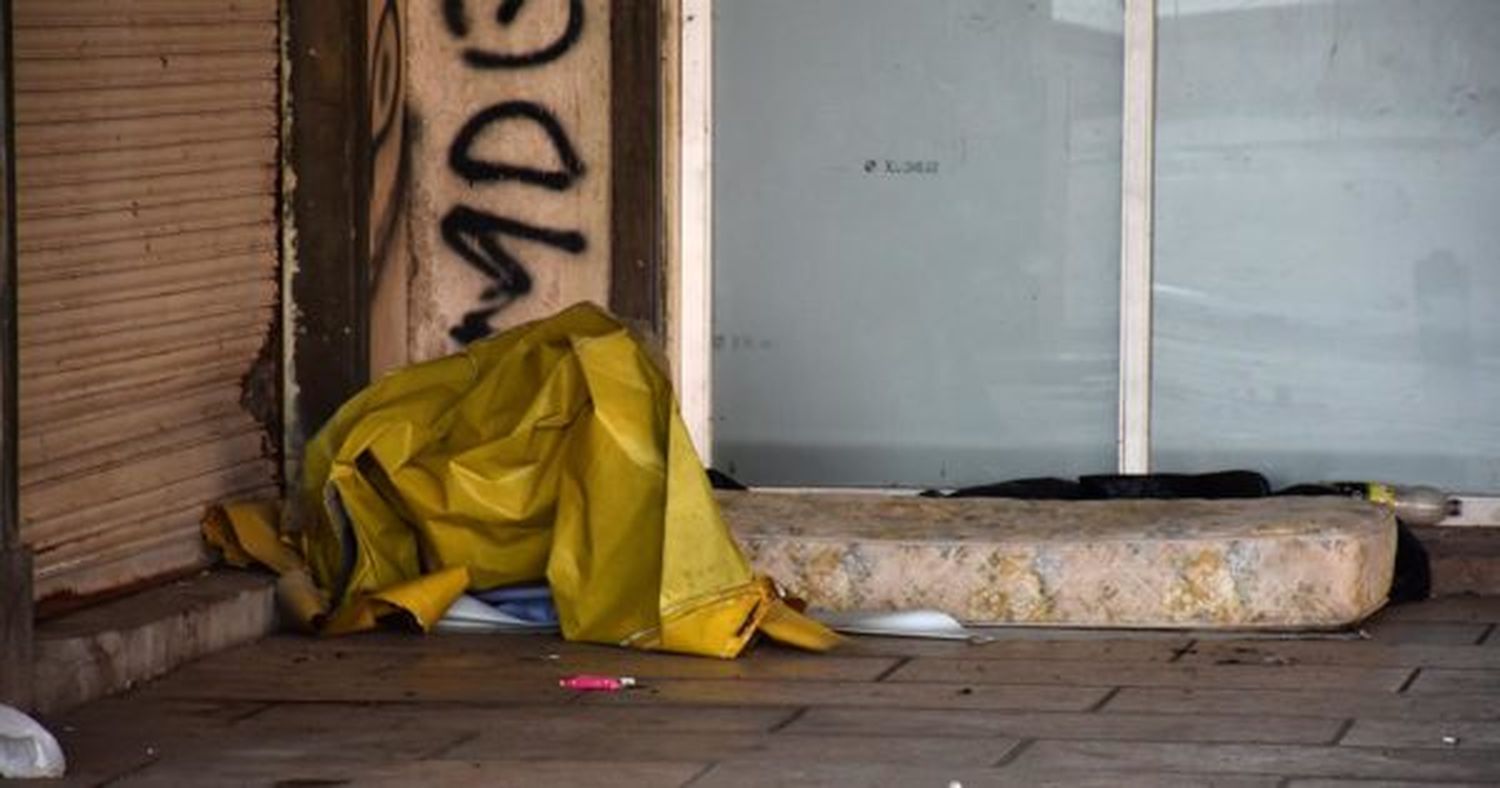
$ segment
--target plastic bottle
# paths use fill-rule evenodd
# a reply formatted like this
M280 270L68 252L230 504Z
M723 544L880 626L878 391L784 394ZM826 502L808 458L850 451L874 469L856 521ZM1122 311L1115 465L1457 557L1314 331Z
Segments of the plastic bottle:
M1427 486L1410 486L1369 484L1367 497L1370 501L1391 506L1397 519L1408 525L1423 526L1436 525L1454 512L1454 504L1446 492Z

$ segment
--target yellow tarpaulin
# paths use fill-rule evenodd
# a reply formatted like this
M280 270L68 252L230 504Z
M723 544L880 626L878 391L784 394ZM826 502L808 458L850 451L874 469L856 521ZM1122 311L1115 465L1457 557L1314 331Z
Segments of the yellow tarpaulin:
M756 632L802 647L825 651L838 636L788 607L771 581L754 575L721 518L708 482L677 409L669 382L630 333L598 307L582 303L555 316L473 344L465 352L394 372L348 401L307 447L294 534L279 538L275 511L247 504L218 508L205 519L205 534L233 561L257 560L282 573L281 591L299 617L329 633L368 629L383 615L401 610L428 629L462 592L545 580L551 588L565 638L720 657L735 657Z

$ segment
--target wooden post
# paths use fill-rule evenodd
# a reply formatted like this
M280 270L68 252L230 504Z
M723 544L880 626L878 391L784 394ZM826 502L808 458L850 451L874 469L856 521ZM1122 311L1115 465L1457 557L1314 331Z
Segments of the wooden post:
M286 159L294 177L287 180L293 236L290 291L283 296L290 299L290 368L298 398L287 414L295 430L309 436L369 380L370 244L369 196L371 151L367 66L367 2L285 2L289 101L283 107L290 112ZM285 450L294 455L300 443L294 433Z
M664 309L665 296L664 255L665 237L662 159L662 112L661 3L638 0L612 0L610 9L611 95L611 263L610 309L664 350Z
M22 546L0 548L0 702L25 710L31 708L34 670L33 662L34 616L32 593L32 561L28 550Z
M21 539L18 497L18 422L17 291L15 226L14 125L13 119L11 3L6 0L0 3L0 101L0 134L4 134L0 150L0 200L4 200L0 210L0 281L0 702L28 710L32 703L34 620L32 559Z

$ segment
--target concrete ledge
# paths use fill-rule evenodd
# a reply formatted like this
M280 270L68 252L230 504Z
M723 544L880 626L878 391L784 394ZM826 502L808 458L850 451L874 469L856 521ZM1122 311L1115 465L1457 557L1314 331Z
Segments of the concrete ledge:
M277 627L273 577L228 569L218 570L73 613L40 625L36 631L35 708L42 714L55 714L98 698L124 690L212 652L260 638Z
M1341 627L1357 622L1383 606L1393 576L1396 522L1387 509L1343 498L1271 498L1248 500L1023 501L996 499L932 499L863 495L804 495L761 492L720 494L725 517L756 568L774 577L815 608L837 611L942 610L969 624L1104 627L1301 629Z

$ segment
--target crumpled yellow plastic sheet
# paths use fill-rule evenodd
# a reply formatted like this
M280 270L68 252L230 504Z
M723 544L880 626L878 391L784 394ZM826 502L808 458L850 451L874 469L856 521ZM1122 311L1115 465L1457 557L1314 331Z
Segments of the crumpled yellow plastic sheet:
M839 636L788 606L773 581L755 575L726 527L676 406L669 382L629 331L597 306L582 303L554 316L472 344L464 352L393 372L348 401L308 446L290 532L282 535L274 505L234 504L213 508L205 518L204 535L234 564L262 563L279 572L282 601L306 626L331 634L370 628L385 615L402 611L427 630L463 592L544 580L550 585L565 638L727 658L737 656L756 633L819 652L835 645Z

